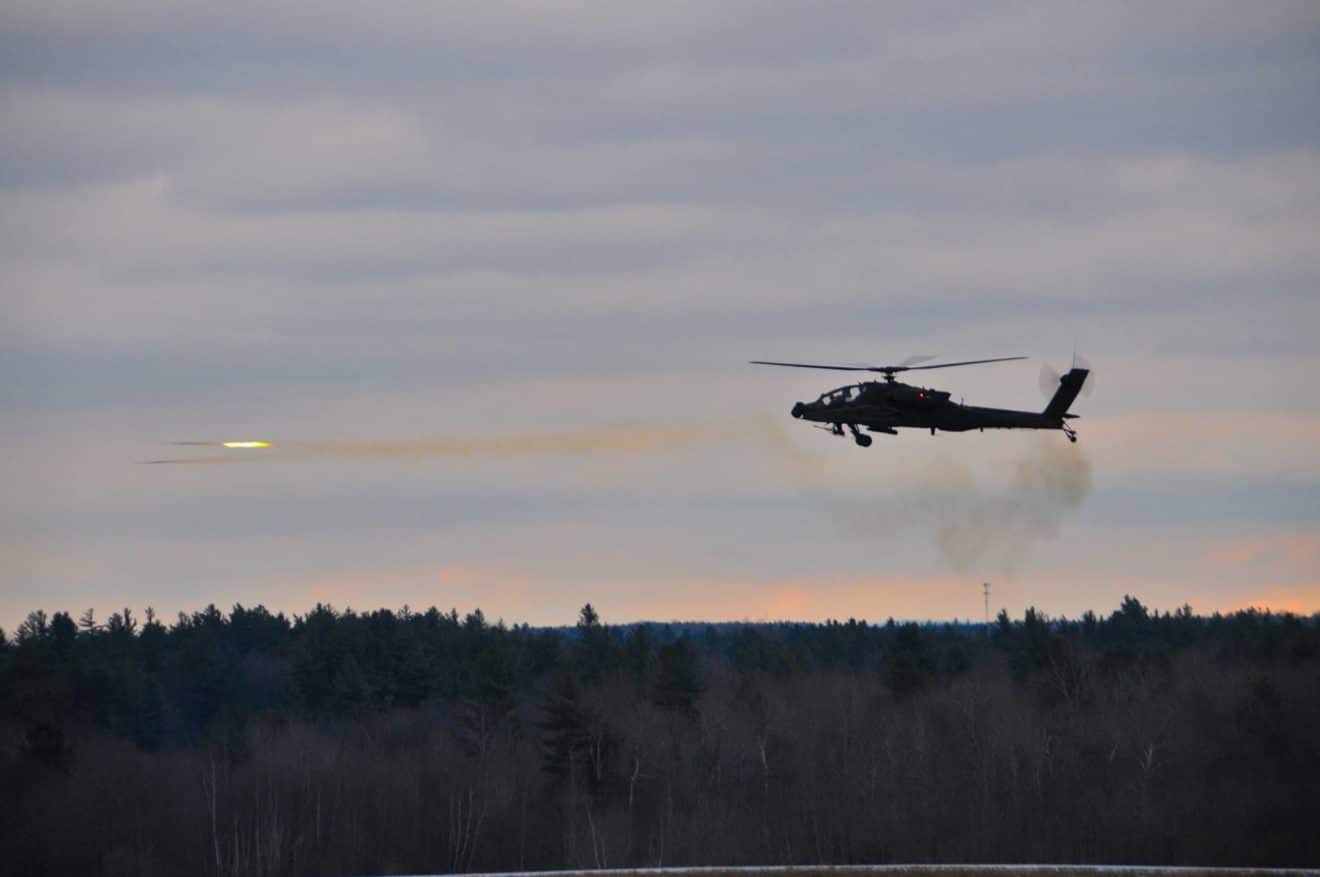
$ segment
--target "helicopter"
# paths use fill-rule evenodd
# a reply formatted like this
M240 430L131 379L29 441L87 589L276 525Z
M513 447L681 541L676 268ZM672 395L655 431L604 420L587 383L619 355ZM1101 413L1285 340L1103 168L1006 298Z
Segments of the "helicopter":
M862 431L896 435L898 427L929 429L932 437L937 430L956 432L991 429L1042 429L1061 430L1073 444L1077 441L1077 433L1068 421L1079 417L1067 410L1087 382L1090 369L1077 366L1076 357L1070 370L1060 377L1042 371L1042 389L1054 390L1052 396L1042 412L974 406L951 401L949 392L910 385L895 380L896 373L1020 360L1028 357L1017 356L917 365L934 357L914 357L898 365L882 366L829 365L768 361L750 361L760 365L879 373L885 378L840 387L825 393L812 402L796 402L790 412L794 418L807 420L839 437L845 435L845 426L860 447L870 447L873 438Z

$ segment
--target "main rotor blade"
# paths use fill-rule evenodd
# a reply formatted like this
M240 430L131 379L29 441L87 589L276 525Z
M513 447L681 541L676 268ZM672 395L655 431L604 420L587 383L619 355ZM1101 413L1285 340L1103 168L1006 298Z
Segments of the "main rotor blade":
M922 365L872 366L854 366L811 364L769 361L750 361L751 364L761 364L777 366L822 369L845 371L865 371L890 375L900 372L911 370L923 370L1027 359L1025 356L1007 357Z
M1027 359L1029 357L1023 356L1008 357L985 359L915 366L902 366L884 370L900 371L901 370L921 370L989 363Z
M846 371L877 371L877 369L867 366L850 366L828 365L810 364L768 361L748 361L752 364L761 364L778 366L822 369Z

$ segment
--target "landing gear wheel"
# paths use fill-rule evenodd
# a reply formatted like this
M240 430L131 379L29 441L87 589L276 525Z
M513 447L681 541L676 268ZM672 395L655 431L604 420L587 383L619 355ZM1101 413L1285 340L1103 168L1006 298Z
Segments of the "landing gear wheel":
M871 446L873 440L871 436L863 434L857 434L855 437L856 444L862 447L867 447Z
M1066 425L1062 428L1070 443L1077 443L1077 435L1075 430Z

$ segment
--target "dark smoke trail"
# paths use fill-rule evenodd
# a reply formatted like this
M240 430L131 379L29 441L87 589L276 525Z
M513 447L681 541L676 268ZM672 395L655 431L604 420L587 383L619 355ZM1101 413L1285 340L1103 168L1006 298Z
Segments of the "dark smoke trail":
M793 443L776 423L767 432L768 441L794 463L810 497L822 501L827 514L845 531L862 539L897 538L916 529L930 532L944 559L957 571L1012 574L1040 541L1057 536L1063 518L1077 511L1090 493L1092 482L1091 465L1080 446L1066 444L1044 434L1029 441L1011 460L1008 482L992 486L979 483L972 468L960 460L941 453L916 469L905 467L894 473L893 487L880 496L859 497L847 493L830 473L825 456L803 450Z
M999 489L983 490L970 485L967 491L936 510L937 544L954 568L963 571L979 568L1010 573L1016 570L1035 544L1058 535L1062 518L1080 508L1090 492L1092 484L1091 465L1081 448L1041 437L1012 462L1013 470L1007 485Z

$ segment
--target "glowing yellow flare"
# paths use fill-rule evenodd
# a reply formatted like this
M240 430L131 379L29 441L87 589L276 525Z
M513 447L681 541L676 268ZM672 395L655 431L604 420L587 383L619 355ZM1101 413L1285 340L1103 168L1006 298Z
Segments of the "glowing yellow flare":
M267 448L272 446L272 443L263 441L227 441L222 443L223 447L234 449L244 449Z

